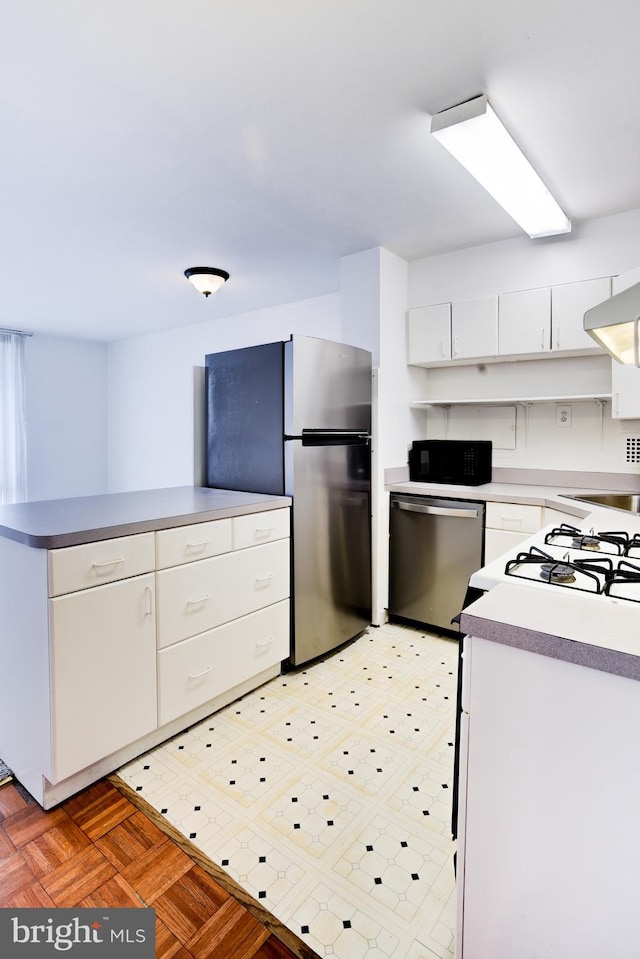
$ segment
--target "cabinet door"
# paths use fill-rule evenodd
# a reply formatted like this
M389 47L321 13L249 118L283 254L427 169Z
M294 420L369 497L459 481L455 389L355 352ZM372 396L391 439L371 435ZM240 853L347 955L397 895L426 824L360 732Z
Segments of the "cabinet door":
M612 359L612 419L640 419L640 369L633 365L621 364Z
M550 352L551 318L551 292L549 287L499 295L499 333L498 342L500 355L540 354Z
M512 559L516 554L521 543L529 537L530 533L514 532L498 529L491 529L487 528L485 531L485 549L484 564L486 565L502 556L505 558L505 564L508 559Z
M154 597L154 574L147 574L112 584L96 587L50 600L51 677L52 689L53 767L57 783L157 728L156 663Z
M408 310L408 364L429 366L451 361L451 303L445 303Z
M551 524L558 525L564 523L575 527L579 527L582 521L581 517L563 511L555 508L545 506L543 509L543 525L546 526Z
M616 276L612 277L612 294L616 294L623 291L640 282L640 267L636 267L632 269Z
M451 306L451 318L452 340L451 355L453 360L469 358L496 357L498 349L498 296L491 296L467 301L453 302Z
M609 298L611 294L611 279L607 277L552 287L551 303L552 319L552 351L604 353L603 350L584 329L584 314L587 310Z

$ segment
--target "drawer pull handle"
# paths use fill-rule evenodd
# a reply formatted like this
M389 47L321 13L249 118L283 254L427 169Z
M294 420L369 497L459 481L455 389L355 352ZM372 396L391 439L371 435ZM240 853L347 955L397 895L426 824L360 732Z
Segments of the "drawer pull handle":
M106 567L112 567L116 565L124 563L124 557L118 557L110 561L98 562L93 562L91 568L94 568L99 571Z
M273 526L268 528L259 528L255 530L255 538L263 538L269 535L273 532Z
M202 549L203 548L210 544L211 540L205 540L199 542L191 543L187 543L185 548L188 550Z
M270 575L260 577L256 577L255 582L257 586L268 585L273 578L274 578L274 574L268 574Z
M259 651L265 649L269 647L273 644L275 637L271 636L267 641L261 642L256 643L256 650Z
M189 599L186 601L186 605L189 606L201 605L211 598L211 594L206 594L200 598L194 599Z
M188 674L188 679L192 679L194 680L200 678L211 671L212 667L211 665L207 665L204 669L197 673L193 674Z
M507 517L503 516L501 518L503 526L508 529L520 529L522 525L522 518L517 518Z
M148 585L145 589L145 615L147 616L152 614L153 608L152 603L153 591Z

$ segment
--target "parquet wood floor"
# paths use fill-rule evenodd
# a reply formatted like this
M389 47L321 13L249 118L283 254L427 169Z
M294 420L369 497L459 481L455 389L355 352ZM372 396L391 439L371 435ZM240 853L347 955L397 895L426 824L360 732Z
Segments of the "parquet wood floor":
M207 862L178 835L170 836L146 814L108 780L102 780L47 813L14 781L0 787L0 907L153 907L156 911L156 956L160 959L312 959L316 956L254 901L244 901L214 875Z

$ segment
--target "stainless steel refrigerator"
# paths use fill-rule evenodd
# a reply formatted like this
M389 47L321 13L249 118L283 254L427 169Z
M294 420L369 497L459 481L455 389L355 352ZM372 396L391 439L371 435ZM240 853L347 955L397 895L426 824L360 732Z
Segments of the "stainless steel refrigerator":
M311 337L293 335L290 340L212 354L206 356L207 408L207 486L292 496L292 638L290 662L295 666L310 661L358 635L371 621L371 489L370 485L371 355L365 350Z

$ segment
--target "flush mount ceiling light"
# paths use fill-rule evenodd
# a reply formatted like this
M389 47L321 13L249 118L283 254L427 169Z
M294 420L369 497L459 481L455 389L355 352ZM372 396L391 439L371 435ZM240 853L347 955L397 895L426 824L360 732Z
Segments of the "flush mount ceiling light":
M535 238L570 232L572 225L488 103L487 95L482 95L432 116L431 132L442 144L478 181L522 228L530 237Z
M196 289L207 297L212 293L218 291L229 278L229 273L220 269L205 267L194 267L184 271L185 276L189 279Z

